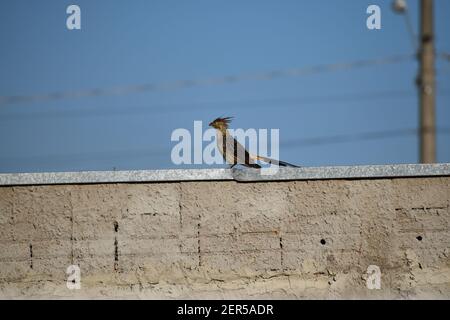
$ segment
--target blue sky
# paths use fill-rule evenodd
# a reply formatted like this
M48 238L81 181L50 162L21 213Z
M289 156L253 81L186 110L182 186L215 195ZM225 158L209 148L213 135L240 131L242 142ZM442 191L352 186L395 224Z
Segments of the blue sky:
M185 1L108 1L104 0L54 1L11 1L2 1L0 13L0 96L29 95L118 87L245 74L256 74L277 70L381 58L413 52L404 17L391 12L391 1L338 0L318 1L215 1L207 0ZM414 80L417 73L417 61L412 59L399 63L263 81L248 81L163 91L7 104L0 105L0 172L20 172L174 168L170 158L172 131L177 128L193 129L193 120L202 120L205 125L218 116L235 116L233 126L237 128L280 128L281 156L283 160L306 166L411 163L418 162L417 136L411 135L372 140L359 140L313 145L293 143L302 139L414 128L418 125L418 103ZM450 62L437 59L437 122L439 127L450 128ZM435 0L436 51L450 53L450 0ZM380 5L382 12L382 30L369 31L366 27L366 8L371 4ZM81 7L82 30L69 31L66 27L66 9L72 3ZM438 162L450 162L450 134L439 134L438 139ZM408 0L410 13L416 32L418 25L418 1Z

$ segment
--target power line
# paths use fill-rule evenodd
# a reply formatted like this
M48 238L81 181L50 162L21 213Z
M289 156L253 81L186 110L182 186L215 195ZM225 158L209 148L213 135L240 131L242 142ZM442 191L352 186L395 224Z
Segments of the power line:
M49 163L53 162L75 163L82 161L117 159L124 159L140 157L170 157L171 150L163 147L157 148L152 147L147 150L141 149L116 150L104 151L95 151L83 153L61 154L28 156L24 157L6 157L0 158L0 163L12 162L17 163L21 163L31 161L35 163ZM317 137L290 140L280 143L280 148L295 148L310 147L354 142L372 140L378 140L390 138L396 138L410 136L417 136L421 130L414 128L404 128L391 130L366 132L351 134L346 134ZM450 134L450 127L441 127L436 130L437 134L445 135Z
M349 70L359 68L392 64L403 62L414 58L414 54L404 54L375 59L362 60L345 63L338 63L298 68L283 69L260 73L233 75L214 78L210 78L193 80L181 80L172 82L162 83L146 84L108 88L100 88L77 91L64 91L45 94L30 95L0 96L0 105L5 105L17 103L27 103L57 101L58 100L115 95L123 95L137 93L163 91L169 91L202 86L207 86L229 84L245 81L257 81L270 80L287 77L295 77L330 72Z
M293 97L278 97L242 100L208 101L173 104L163 104L146 106L87 108L54 109L50 110L32 109L26 109L26 112L12 113L3 113L0 117L0 121L30 119L35 120L41 118L55 118L97 116L132 115L135 114L143 114L151 112L153 114L161 114L175 112L190 112L194 110L212 110L225 107L228 109L239 108L242 110L256 108L260 109L275 108L304 108L319 104L327 104L327 107L339 104L357 102L370 102L397 99L412 98L416 99L416 93L408 90L388 90L384 91L378 91L358 93L346 93L315 96ZM438 96L450 96L450 91L439 91ZM385 106L391 106L387 104L382 104Z
M29 118L35 119L41 117L49 118L52 117L73 117L96 116L124 115L139 114L150 112L154 113L164 113L221 108L226 107L227 109L236 108L259 108L306 107L313 104L322 104L320 103L334 104L367 101L376 101L389 99L416 98L415 93L407 90L388 90L386 91L379 91L359 93L346 93L316 96L292 97L279 97L255 99L202 102L174 104L163 104L147 106L141 106L113 108L109 107L98 108L58 109L49 110L31 109L26 109L27 112L19 113L3 113L0 118L2 120ZM441 92L442 95L449 94L450 92Z
M404 13L405 21L409 35L410 35L411 43L414 50L417 51L418 49L418 41L417 36L414 31L412 24L410 14L409 16L409 11L408 11Z
M316 137L312 138L298 139L287 141L284 143L280 143L280 145L288 148L297 147L304 147L324 145L345 143L372 140L377 140L389 138L409 136L417 135L422 131L416 128L406 128L404 129L398 129L382 131L375 131L362 133L352 134L345 134L330 136ZM444 127L437 130L437 133L442 134L450 134L450 127Z
M411 43L414 51L418 51L418 41L417 36L414 31L412 24L408 6L405 0L395 0L393 1L393 5L392 7L394 11L395 12L404 16L407 30L411 39Z

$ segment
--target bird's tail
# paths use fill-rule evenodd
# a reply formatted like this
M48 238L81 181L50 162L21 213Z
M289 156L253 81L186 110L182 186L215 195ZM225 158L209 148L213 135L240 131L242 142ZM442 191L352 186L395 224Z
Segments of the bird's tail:
M273 164L278 166L287 167L300 167L296 165L295 165L282 161L269 158L268 157L256 156L256 159L267 163L269 164Z

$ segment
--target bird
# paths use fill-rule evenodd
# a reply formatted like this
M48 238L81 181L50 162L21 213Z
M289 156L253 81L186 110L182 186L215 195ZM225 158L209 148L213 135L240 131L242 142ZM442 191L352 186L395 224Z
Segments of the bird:
M262 161L266 163L284 167L298 167L298 166L282 161L269 158L257 155L251 155L228 131L229 125L234 117L219 117L208 124L216 130L216 136L217 146L225 161L233 167L239 164L251 168L259 169L262 167L255 161Z

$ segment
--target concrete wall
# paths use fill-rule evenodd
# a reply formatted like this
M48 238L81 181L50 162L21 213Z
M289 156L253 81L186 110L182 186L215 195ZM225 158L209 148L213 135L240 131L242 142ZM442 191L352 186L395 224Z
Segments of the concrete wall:
M359 180L328 180L242 183L231 181L99 184L81 185L0 186L0 298L58 297L135 298L450 298L450 177ZM72 264L80 265L81 273L81 290L69 290L66 286L66 268ZM379 265L382 274L380 290L369 290L366 285L368 265Z

